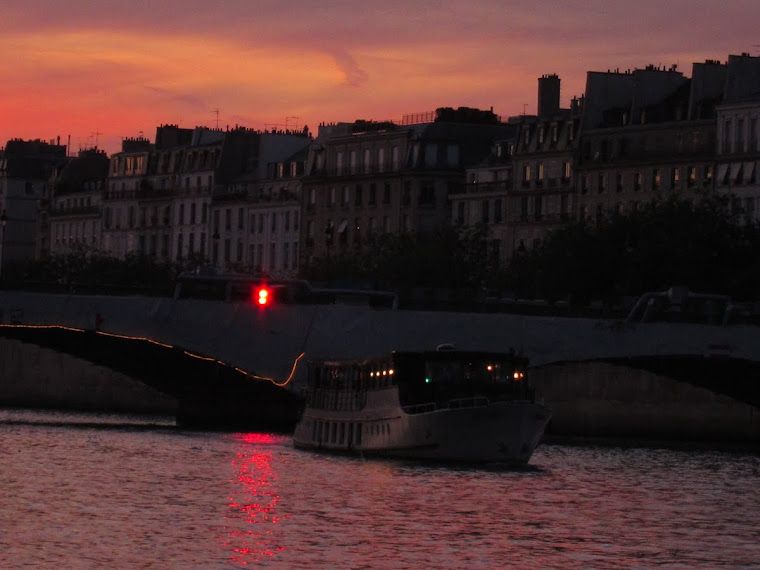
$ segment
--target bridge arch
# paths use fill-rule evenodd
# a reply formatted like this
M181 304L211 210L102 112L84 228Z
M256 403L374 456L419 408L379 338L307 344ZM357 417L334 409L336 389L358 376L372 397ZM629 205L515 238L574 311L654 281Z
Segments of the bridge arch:
M97 404L120 411L127 404L115 405L112 399L119 394L130 396L133 401L142 398L160 403L163 409L173 407L179 423L189 427L255 428L260 429L289 430L296 421L302 405L302 399L284 387L290 378L280 382L272 378L261 377L216 359L188 351L182 348L149 339L55 325L0 325L0 335L6 339L0 346L10 355L3 370L4 376L10 379L14 375L26 379L27 391L20 391L18 382L14 383L16 403L38 401L50 403L68 401L76 407L90 407ZM77 374L84 374L85 384L97 387L96 393L83 393L82 380ZM35 366L35 361L44 362L42 368ZM141 390L134 382L143 383ZM133 411L141 411L139 403Z

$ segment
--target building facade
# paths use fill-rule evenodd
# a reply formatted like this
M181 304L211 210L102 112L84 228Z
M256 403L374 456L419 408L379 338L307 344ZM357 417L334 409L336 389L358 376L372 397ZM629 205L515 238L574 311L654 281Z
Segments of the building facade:
M70 159L53 177L50 182L50 203L46 211L49 227L49 239L44 231L40 233L39 257L49 254L68 254L76 251L85 252L99 250L101 242L102 216L102 197L107 186L109 160L105 153L96 149L88 149L79 152L78 156Z
M140 216L140 199L151 191L147 178L149 161L154 147L146 137L123 139L122 144L122 151L113 155L110 160L110 165L107 191L103 194L102 250L115 257L123 259L129 254L138 252L138 234L146 227ZM165 232L169 232L170 220L164 219ZM168 247L168 238L163 244Z
M249 175L244 175L235 181L226 195L219 196L215 204L214 239L224 239L222 252L229 256L228 263L237 270L277 278L291 278L296 276L299 266L301 203L301 191L300 180L303 175L308 148L305 148L287 159L269 165L269 175L263 179Z
M379 235L409 233L430 234L451 224L451 196L461 192L465 182L465 171L488 155L496 140L505 139L513 129L499 121L492 111L461 108L456 110L443 108L422 117L423 123L361 122L320 125L319 134L311 148L302 185L303 224L302 229L302 259L308 263L336 255L345 255L371 248Z
M673 197L690 201L713 189L716 126L715 113L715 96L722 91L725 75L725 66L717 62L695 64L693 78L687 78L674 68L658 68L651 66L641 70L589 74L587 85L584 116L575 182L579 206L579 219L593 222L635 211L643 204L666 200Z
M468 169L466 173L466 182L459 191L452 192L450 196L452 207L451 225L458 228L472 228L480 226L486 232L490 257L501 264L506 262L509 255L509 245L514 241L514 227L508 223L509 202L513 193L513 159L515 138L496 141L491 153L484 161Z
M4 269L10 264L32 260L36 258L39 247L39 238L41 230L40 208L47 195L47 187L56 170L65 165L68 160L65 146L58 144L54 141L46 142L40 140L26 141L14 139L8 141L0 159L0 214L2 221L0 240L0 278Z
M717 123L716 135L717 139L716 173L715 182L717 191L731 197L733 212L747 222L760 220L760 180L758 176L760 165L760 58L743 54L739 56L730 56L727 67L726 94L716 109Z
M519 117L513 120L520 126L513 154L514 190L510 203L508 223L513 229L511 241L507 242L508 256L511 257L514 253L538 246L552 230L559 228L573 218L576 207L574 180L583 99L574 98L569 109L560 108L560 78L556 75L545 75L538 79L538 114L534 117Z
M133 253L192 266L210 263L219 270L245 269L263 265L251 256L262 248L251 248L250 225L257 219L251 216L248 185L257 186L251 193L257 195L268 185L267 196L277 195L291 201L283 227L289 227L299 217L292 210L297 198L292 189L289 194L278 188L274 193L271 188L274 182L272 161L282 161L294 153L307 147L311 140L308 131L290 132L264 132L238 127L228 130L202 128L182 129L174 125L162 125L157 129L156 143L152 144L146 139L125 139L122 152L112 155L107 191L104 200L102 248L110 254L120 257ZM271 244L267 243L266 267L281 269L286 260L289 272L293 269L291 248L297 251L292 235L283 235L274 248L281 262L270 262Z

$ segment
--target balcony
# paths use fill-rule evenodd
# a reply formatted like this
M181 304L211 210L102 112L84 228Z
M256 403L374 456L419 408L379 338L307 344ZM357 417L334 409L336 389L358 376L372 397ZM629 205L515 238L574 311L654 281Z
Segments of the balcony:
M314 177L347 177L356 178L369 177L380 174L389 174L396 173L404 169L404 165L400 163L395 164L391 161L386 161L379 164L372 163L369 165L357 165L354 167L349 166L339 169L335 167L325 167L318 169L315 168L314 172L309 176Z
M512 187L512 179L506 179L508 180L485 182L472 182L468 183L462 188L456 188L450 191L450 194L454 194L461 193L463 189L466 194L487 193L507 193L511 191Z
M138 200L161 199L170 198L174 193L172 189L141 188L136 193L136 197Z
M83 206L81 207L60 208L50 209L50 217L54 218L75 217L99 215L101 210L99 206Z
M557 213L546 213L542 212L530 214L522 212L517 219L514 219L512 223L515 223L525 225L550 225L566 223L569 219L569 214Z

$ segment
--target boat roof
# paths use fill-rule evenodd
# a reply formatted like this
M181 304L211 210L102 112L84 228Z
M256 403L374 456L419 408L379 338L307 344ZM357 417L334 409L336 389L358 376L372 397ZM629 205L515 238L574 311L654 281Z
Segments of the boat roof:
M461 350L453 348L440 349L435 350L417 351L393 351L389 354L372 357L357 359L310 359L309 364L313 366L360 366L398 357L431 361L445 361L475 359L487 359L502 360L507 359L517 361L528 361L527 357L513 350L503 351Z

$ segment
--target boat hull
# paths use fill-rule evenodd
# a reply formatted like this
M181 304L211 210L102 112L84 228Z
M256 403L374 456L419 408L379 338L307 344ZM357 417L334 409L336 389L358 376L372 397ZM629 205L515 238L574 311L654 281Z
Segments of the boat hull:
M294 446L303 449L377 456L442 461L523 465L527 463L540 440L552 414L542 404L526 401L509 401L474 407L437 409L421 413L408 414L399 408L380 410L358 414L306 410L294 433Z

